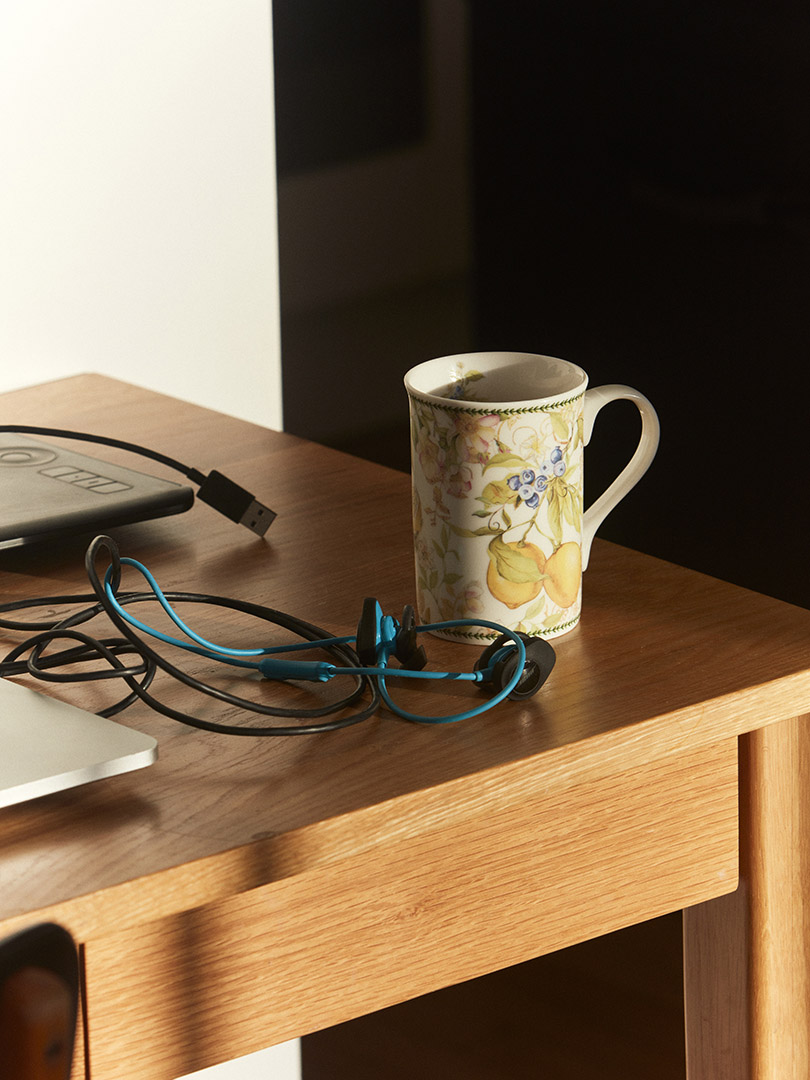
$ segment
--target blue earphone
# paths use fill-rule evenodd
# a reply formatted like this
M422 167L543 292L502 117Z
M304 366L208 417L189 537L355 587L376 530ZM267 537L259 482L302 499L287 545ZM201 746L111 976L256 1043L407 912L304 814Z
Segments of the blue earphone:
M488 620L453 620L416 626L413 608L405 607L401 621L384 614L376 598L365 599L356 635L307 640L295 644L252 649L225 648L204 639L185 624L170 605L150 571L136 560L120 557L120 564L133 567L143 576L163 609L188 640L171 637L136 618L117 599L112 566L106 572L103 587L110 605L129 625L163 642L226 663L259 671L266 679L326 682L339 675L373 678L386 705L393 713L408 720L426 724L454 723L482 714L507 698L524 700L537 692L549 676L556 660L554 650L546 640L528 636ZM392 700L385 682L387 675L438 681L466 681L494 691L487 700L463 712L439 716L418 715L404 709ZM472 672L441 672L424 670L427 660L424 648L418 644L418 634L471 626L493 630L498 636L479 657ZM360 664L348 667L323 661L297 660L284 655L297 651L353 644ZM388 665L393 657L400 666L393 668Z

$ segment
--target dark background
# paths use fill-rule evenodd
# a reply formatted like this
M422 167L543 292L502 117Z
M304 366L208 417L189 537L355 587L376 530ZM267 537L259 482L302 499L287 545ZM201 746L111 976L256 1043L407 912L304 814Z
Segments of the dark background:
M806 420L810 266L810 145L808 141L810 12L795 2L644 0L566 4L509 0L385 0L274 0L281 299L286 430L407 470L407 405L401 380L408 367L432 356L475 349L511 349L561 355L588 370L592 385L625 381L652 399L662 419L661 448L649 473L606 522L599 535L801 605L810 607L810 576L806 568ZM463 105L466 244L451 239L444 261L435 254L446 241L431 227L419 238L426 271L396 277L398 250L379 225L354 229L349 241L329 237L351 211L346 204L352 181L437 141L433 115L447 90L435 77L436 57L462 49ZM587 457L588 492L597 494L631 451L638 427L632 407L619 402L601 414ZM436 172L417 184L362 193L373 222L395 220L422 200L430 210ZM361 259L363 250L387 256L383 284L341 289L341 259ZM338 283L307 301L305 252L322 244ZM313 242L300 194L309 184L323 213ZM447 12L437 41L436 9Z

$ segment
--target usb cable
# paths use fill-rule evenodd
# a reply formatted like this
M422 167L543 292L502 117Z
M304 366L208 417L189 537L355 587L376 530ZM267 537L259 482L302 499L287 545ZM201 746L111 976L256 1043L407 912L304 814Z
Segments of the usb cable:
M180 473L198 487L197 496L224 516L248 529L258 536L264 535L277 515L252 494L217 470L212 470L207 474L164 454L139 445L109 437L55 428L24 425L0 425L0 432L63 438L115 447L159 462Z

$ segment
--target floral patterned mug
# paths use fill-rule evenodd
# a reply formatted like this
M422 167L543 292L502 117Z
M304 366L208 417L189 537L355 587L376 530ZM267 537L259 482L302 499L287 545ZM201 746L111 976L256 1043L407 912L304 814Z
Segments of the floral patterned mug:
M410 404L413 511L418 612L422 622L484 618L533 636L554 637L571 630L581 618L582 572L587 566L593 536L604 518L645 473L656 453L659 436L658 418L650 402L632 387L611 384L587 390L588 377L580 367L561 359L525 353L491 352L458 355L431 360L414 367L404 378ZM589 443L596 415L606 403L623 398L635 403L643 420L640 439L633 457L605 492L583 513L583 447ZM464 627L440 635L479 643L495 636L482 628Z

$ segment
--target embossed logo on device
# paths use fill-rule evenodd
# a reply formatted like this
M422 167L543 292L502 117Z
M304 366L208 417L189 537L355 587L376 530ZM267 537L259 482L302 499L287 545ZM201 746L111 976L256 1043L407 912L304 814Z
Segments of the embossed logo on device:
M54 460L56 456L55 452L46 447L38 446L8 446L0 449L0 465L13 467L37 465L42 465Z
M132 485L68 466L55 466L39 470L41 474L58 479L64 482L100 493L107 494L130 490Z

